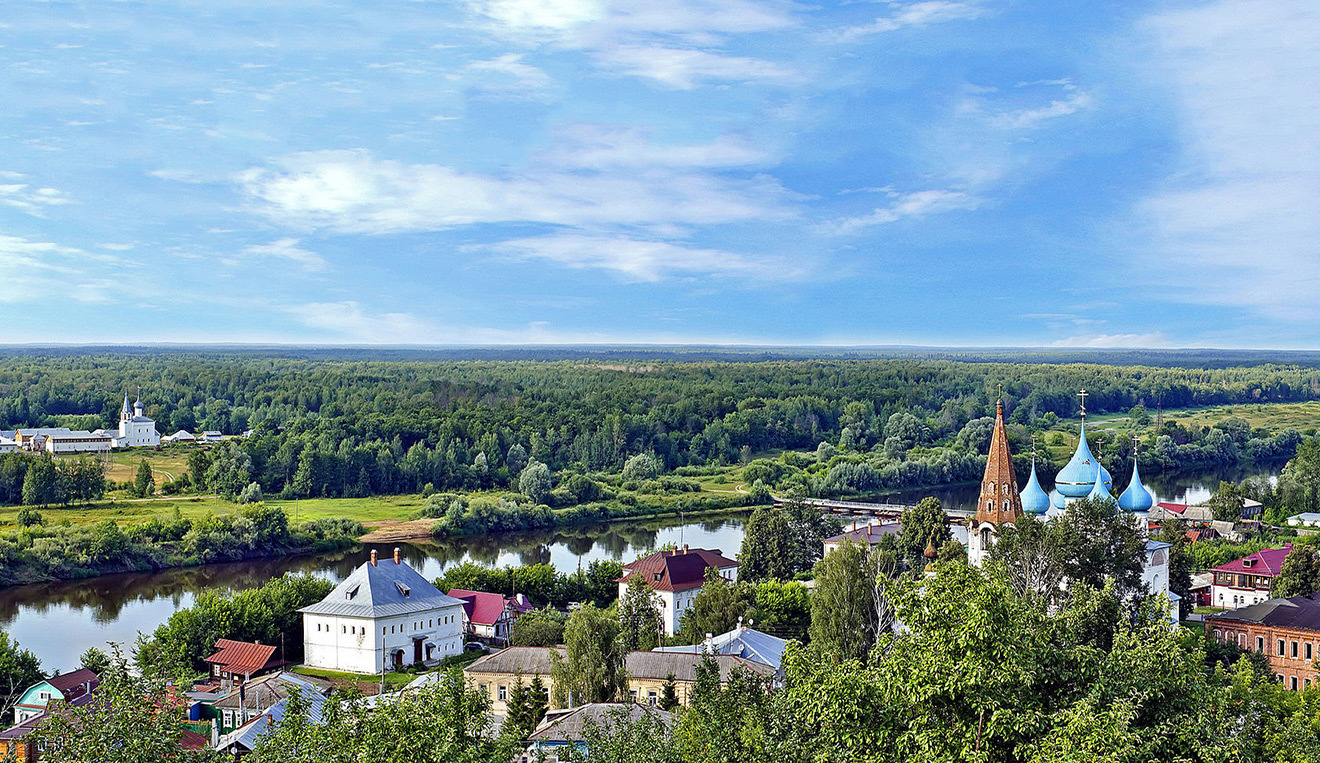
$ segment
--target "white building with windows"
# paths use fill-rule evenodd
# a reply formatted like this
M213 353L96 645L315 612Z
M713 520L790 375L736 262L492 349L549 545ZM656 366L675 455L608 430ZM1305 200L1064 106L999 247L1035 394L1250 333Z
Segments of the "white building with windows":
M663 631L666 636L673 636L679 631L682 613L688 609L705 583L705 571L711 567L722 577L731 582L736 579L738 563L722 556L720 550L694 549L685 546L680 550L663 550L624 565L624 575L618 580L620 601L624 598L629 584L634 578L641 578L652 590L661 612Z
M161 445L161 438L155 426L155 421L143 414L143 406L140 398L130 407L128 396L126 393L121 411L119 427L117 433L113 437L113 444L116 448L139 447L155 447Z
M380 561L374 550L371 559L353 572L320 602L300 610L304 618L304 658L306 666L362 674L375 674L416 663L431 665L463 651L464 601L443 594L413 568L402 561L396 547L393 560Z

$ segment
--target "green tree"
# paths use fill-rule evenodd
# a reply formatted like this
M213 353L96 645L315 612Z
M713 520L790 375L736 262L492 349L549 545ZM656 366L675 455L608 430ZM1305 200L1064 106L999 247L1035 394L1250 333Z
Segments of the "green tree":
M559 612L548 606L544 609L526 613L514 620L511 646L524 646L547 647L563 644L565 626L567 619Z
M1235 522L1241 519L1244 502L1244 498L1240 486L1236 483L1221 481L1215 495L1205 504L1211 510L1215 519L1219 521Z
M644 481L654 479L663 471L663 465L655 455L650 453L640 453L628 458L622 471L622 480L627 481Z
M1280 488L1286 505L1296 512L1313 512L1320 511L1320 437L1312 437L1302 441L1297 447L1294 457L1286 464L1280 479Z
M1082 499L1070 503L1064 514L1047 523L1047 534L1056 552L1070 586L1081 582L1095 589L1103 588L1107 579L1113 579L1121 597L1144 590L1142 578L1145 552L1141 528L1133 516L1120 510L1115 501Z
M811 618L810 598L806 586L796 581L786 582L771 580L757 584L755 598L756 620L755 627L760 630L785 639L806 640Z
M603 611L587 603L572 614L565 630L565 650L562 656L557 652L551 652L551 673L553 681L554 701L558 707L567 707L571 701L574 706L592 702L611 702L626 694L625 652L620 648L618 622Z
M31 506L35 505L44 507L56 503L60 503L58 474L53 460L45 456L30 460L22 486L22 499L24 504Z
M1186 527L1182 520L1174 519L1164 523L1154 539L1171 544L1168 550L1169 590L1181 597L1180 606L1183 617L1190 612L1194 603L1191 593L1191 579L1194 563L1189 549L1190 543L1186 535Z
M543 503L548 499L552 486L550 468L540 461L531 461L522 471L519 477L519 491L534 502L539 504Z
M549 708L549 694L540 675L535 675L528 688L528 695L529 717L533 730L543 720Z
M705 583L680 616L680 636L687 645L701 643L708 634L717 635L731 631L739 621L747 622L755 618L756 587L746 581L731 582L721 577L715 568L709 566L705 572Z
M922 556L927 545L933 542L937 549L952 537L948 518L938 498L928 497L918 502L915 506L906 507L901 518L901 527L898 537L898 545L901 558L909 564L918 568L924 567Z
M99 675L105 672L111 666L111 659L104 651L96 647L90 647L80 655L80 665L85 668Z
M133 487L133 494L138 497L147 497L153 495L155 491L155 483L153 471L146 460L141 460L137 469Z
M892 609L884 592L887 581L898 573L898 560L895 552L877 549L873 553L868 546L847 540L817 564L815 575L816 586L811 597L811 622L809 633L812 644L842 659L865 660L879 634L887 631L892 623Z
M241 490L236 502L244 505L248 504L259 503L263 501L264 497L259 483L255 482L251 482Z
M806 503L801 488L794 488L790 493L782 508L782 512L788 523L790 564L792 574L810 571L823 554L823 540L838 534L842 531L842 522L839 517L824 513L818 508Z
M671 672L663 685L661 693L658 703L660 708L667 711L674 711L679 705L676 683L674 675Z
M31 527L44 525L45 521L43 515L38 511L29 507L21 507L17 513L16 518L17 524L21 527Z
M33 653L23 648L5 632L0 631L0 722L7 727L12 721L11 710L26 689L42 680L39 661Z
M251 480L252 464L251 458L235 440L226 440L215 449L204 476L204 482L197 484L204 484L212 491L228 500L233 500Z
M625 653L631 651L649 651L659 645L662 632L662 605L658 597L641 575L633 575L629 580L625 592L618 605L621 647Z
M1313 545L1295 545L1286 556L1278 576L1273 579L1271 586L1271 595L1276 598L1283 598L1302 595L1310 595L1320 591L1320 559Z
M1152 420L1150 414L1144 405L1138 403L1129 410L1128 416L1133 427L1140 428L1144 428L1150 425Z
M738 558L739 562L738 576L740 580L755 582L771 579L791 579L793 575L793 553L788 520L784 513L774 508L757 508L744 527L744 534Z

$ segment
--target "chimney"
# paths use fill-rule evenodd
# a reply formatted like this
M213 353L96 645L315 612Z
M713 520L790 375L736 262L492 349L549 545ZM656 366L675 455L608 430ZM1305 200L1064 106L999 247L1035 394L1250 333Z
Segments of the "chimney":
M378 566L378 554L377 550L373 549L370 554L370 563L374 566Z
M687 543L682 546L682 550L684 554L687 554L689 550L689 547Z
M401 551L399 547L395 547L393 555L394 561L396 565L401 564Z

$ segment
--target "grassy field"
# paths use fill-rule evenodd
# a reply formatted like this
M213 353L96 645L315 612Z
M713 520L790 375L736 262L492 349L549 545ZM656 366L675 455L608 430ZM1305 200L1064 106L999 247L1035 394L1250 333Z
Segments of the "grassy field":
M1298 403L1230 405L1164 410L1163 414L1165 421L1174 420L1187 427L1211 426L1231 417L1243 418L1254 428L1261 427L1275 431L1287 428L1294 428L1303 432L1320 428L1320 401ZM1088 421L1099 428L1126 431L1129 426L1129 417L1125 414L1105 414L1088 417ZM1153 422L1145 431L1153 431L1156 411L1149 410ZM1071 425L1075 431L1077 422L1073 421Z
M190 518L237 512L240 507L217 497L210 496L151 499L145 500L115 499L85 506L49 507L40 510L48 523L59 523L67 520L76 525L95 523L108 518L124 524L146 521L155 516L169 517L177 507L183 516ZM405 518L423 505L424 500L418 495L364 498L312 499L295 501L271 500L266 503L284 508L291 521L304 521L323 518L343 517L365 522ZM14 525L19 506L0 507L0 526Z

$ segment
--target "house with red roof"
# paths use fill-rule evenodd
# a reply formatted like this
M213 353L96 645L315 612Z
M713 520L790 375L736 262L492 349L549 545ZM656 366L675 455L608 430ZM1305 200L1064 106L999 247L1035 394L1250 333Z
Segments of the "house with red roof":
M713 568L722 577L730 581L735 580L738 563L723 556L719 550L691 549L686 545L680 550L663 550L624 565L624 574L618 581L621 600L630 582L640 576L655 593L661 606L664 631L667 636L675 635L678 630L681 616L704 585L706 570Z
M20 724L45 713L51 704L55 702L71 703L79 697L93 693L100 684L100 677L94 672L84 667L69 673L48 678L28 688L18 700L14 707L15 723Z
M285 661L275 659L275 646L224 639L218 639L215 643L216 652L204 659L211 667L211 676L225 687L241 684L253 678L273 671L284 665Z
M452 589L446 594L463 602L465 635L506 644L511 637L513 624L517 617L533 609L525 595L517 594L507 597L500 594L462 589Z
M1212 606L1236 609L1270 600L1270 590L1273 579L1279 575L1286 557L1293 550L1290 543L1281 548L1266 549L1219 566L1212 570L1214 576L1211 588Z

